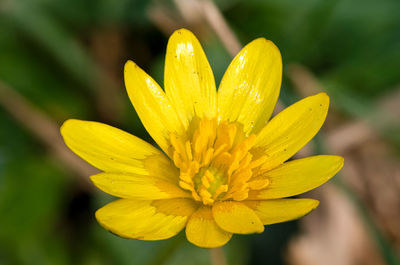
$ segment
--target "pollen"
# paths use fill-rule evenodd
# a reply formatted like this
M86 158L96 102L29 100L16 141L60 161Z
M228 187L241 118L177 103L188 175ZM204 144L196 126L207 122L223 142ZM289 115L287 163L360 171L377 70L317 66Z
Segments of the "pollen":
M201 202L206 205L212 205L215 201L224 200L230 200L241 201L246 199L251 189L262 189L268 186L269 182L267 178L259 178L260 171L259 168L267 159L266 155L257 157L252 154L251 150L255 142L256 134L245 135L243 128L239 123L229 123L226 121L219 122L215 119L203 118L200 120L193 121L190 127L188 135L183 136L179 136L173 133L170 134L170 141L171 145L169 150L175 165L180 171L179 182L179 186L183 189L190 191L194 200Z

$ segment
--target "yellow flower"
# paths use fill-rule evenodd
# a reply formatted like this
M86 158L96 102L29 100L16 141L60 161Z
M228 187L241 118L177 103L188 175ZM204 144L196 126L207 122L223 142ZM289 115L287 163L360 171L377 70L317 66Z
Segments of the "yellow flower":
M103 227L122 237L146 240L158 240L170 238L186 227L186 238L196 246L211 248L225 245L234 234L262 233L265 225L296 219L305 215L318 206L318 200L286 198L303 193L323 184L340 170L343 164L343 157L325 155L309 157L284 163L308 142L318 131L326 118L329 102L328 96L324 93L308 97L292 105L269 121L279 94L282 75L282 62L279 50L272 42L262 38L256 39L243 48L228 67L217 92L213 74L207 59L196 37L188 30L182 29L175 32L169 39L166 56L164 92L156 82L133 62L129 60L125 66L125 84L131 101L145 127L162 151L134 136L120 130L101 123L77 120L67 120L61 129L66 145L83 159L104 172L90 177L94 184L107 193L121 198L96 211L96 218Z

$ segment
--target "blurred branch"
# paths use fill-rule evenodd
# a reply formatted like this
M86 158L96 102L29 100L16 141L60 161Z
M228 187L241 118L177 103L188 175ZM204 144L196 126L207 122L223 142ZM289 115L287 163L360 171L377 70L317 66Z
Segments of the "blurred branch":
M231 55L233 57L241 50L241 45L239 41L234 33L230 28L228 24L218 8L212 0L199 0L203 8L203 14L206 20L211 27L217 35L227 50Z
M115 28L107 29L99 29L93 32L91 36L91 41L90 45L93 56L99 68L101 68L103 75L96 83L96 93L93 95L96 99L98 110L101 118L113 123L117 122L120 120L122 112L121 95L122 90L120 88L122 87L121 80L121 62L124 61L124 42L122 32Z
M203 14L201 2L198 0L175 0L173 1L178 10L180 15L186 23L187 23L192 26L197 24L201 24L204 22L203 19Z
M325 136L324 140L327 147L332 153L337 154L343 154L348 151L368 142L369 141L378 137L376 132L364 121L353 121L333 129Z
M311 192L311 196L318 199L324 207L303 218L301 223L302 233L291 241L288 248L288 260L290 265L335 265L339 264L344 265L352 265L356 264L371 265L383 265L384 263L373 243L369 235L365 225L352 201L335 185L329 183Z
M352 202L356 207L358 212L362 219L364 224L367 228L368 232L374 240L382 256L388 265L400 265L400 260L395 250L384 234L382 233L381 228L377 225L375 221L371 216L369 207L365 207L365 201L360 200L357 193L356 194L343 182L339 179L338 183L340 188L345 191L346 195L351 198ZM389 209L392 211L399 208L394 207ZM364 250L363 248L362 252L365 256ZM381 192L378 196L383 194Z
M175 13L167 7L157 2L156 4L152 5L149 11L149 16L155 25L168 36L175 30L187 24L192 27L198 26L196 31L201 31L201 24L204 20L210 26L232 57L236 55L241 50L241 45L235 34L231 29L218 8L212 0L174 0L175 5L179 14Z
M167 36L169 36L172 32L180 27L181 23L177 22L178 18L174 17L167 9L163 7L158 4L159 5L153 5L149 8L148 13L149 19Z
M291 63L293 64L289 64L286 68L286 73L289 78L293 83L297 91L298 92L303 96L307 96L315 94L325 90L317 80L307 68L299 64Z
M51 150L55 157L79 176L80 183L89 189L91 186L88 176L97 173L95 169L72 153L64 144L59 131L59 125L44 113L35 107L25 98L13 89L1 81L0 82L0 105L21 125L26 128Z

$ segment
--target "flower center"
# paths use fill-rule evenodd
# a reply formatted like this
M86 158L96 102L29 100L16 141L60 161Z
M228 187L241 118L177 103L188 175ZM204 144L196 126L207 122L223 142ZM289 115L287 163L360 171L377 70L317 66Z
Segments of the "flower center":
M179 183L180 187L191 192L194 199L201 202L206 205L211 205L218 200L233 200L240 201L247 198L249 190L254 189L256 190L264 188L269 184L268 179L257 177L258 168L266 161L267 157L264 155L254 159L250 151L254 144L256 136L252 134L247 137L244 133L241 125L224 121L218 124L216 119L208 119L204 118L199 121L193 121L187 136L178 136L173 133L170 136L171 147L170 148L170 153L176 166L180 169L180 178Z
M193 177L194 188L201 197L203 202L209 203L211 204L217 199L227 192L228 188L226 176L224 172L211 166L209 167L204 167L200 168L199 172Z

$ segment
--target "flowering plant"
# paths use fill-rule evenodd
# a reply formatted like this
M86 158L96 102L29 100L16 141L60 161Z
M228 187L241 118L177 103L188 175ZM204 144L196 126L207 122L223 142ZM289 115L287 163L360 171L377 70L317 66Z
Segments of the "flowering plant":
M296 219L308 213L318 205L318 200L287 198L310 190L324 183L338 172L343 164L343 158L336 156L316 156L285 162L315 136L325 120L329 103L328 95L322 93L306 98L294 104L269 120L278 98L282 75L282 62L279 50L272 42L262 38L256 39L243 48L228 67L217 92L213 74L207 59L198 41L190 31L182 29L175 32L169 40L166 55L164 92L156 82L133 62L128 61L125 66L125 81L128 94L143 124L161 150L128 133L101 123L77 120L68 120L62 125L61 132L67 146L86 161L104 172L90 177L94 184L103 191L121 198L96 211L96 218L103 227L122 237L150 240L159 240L172 237L186 227L186 236L190 242L200 247L213 248L226 244L234 234L262 233L265 225Z

